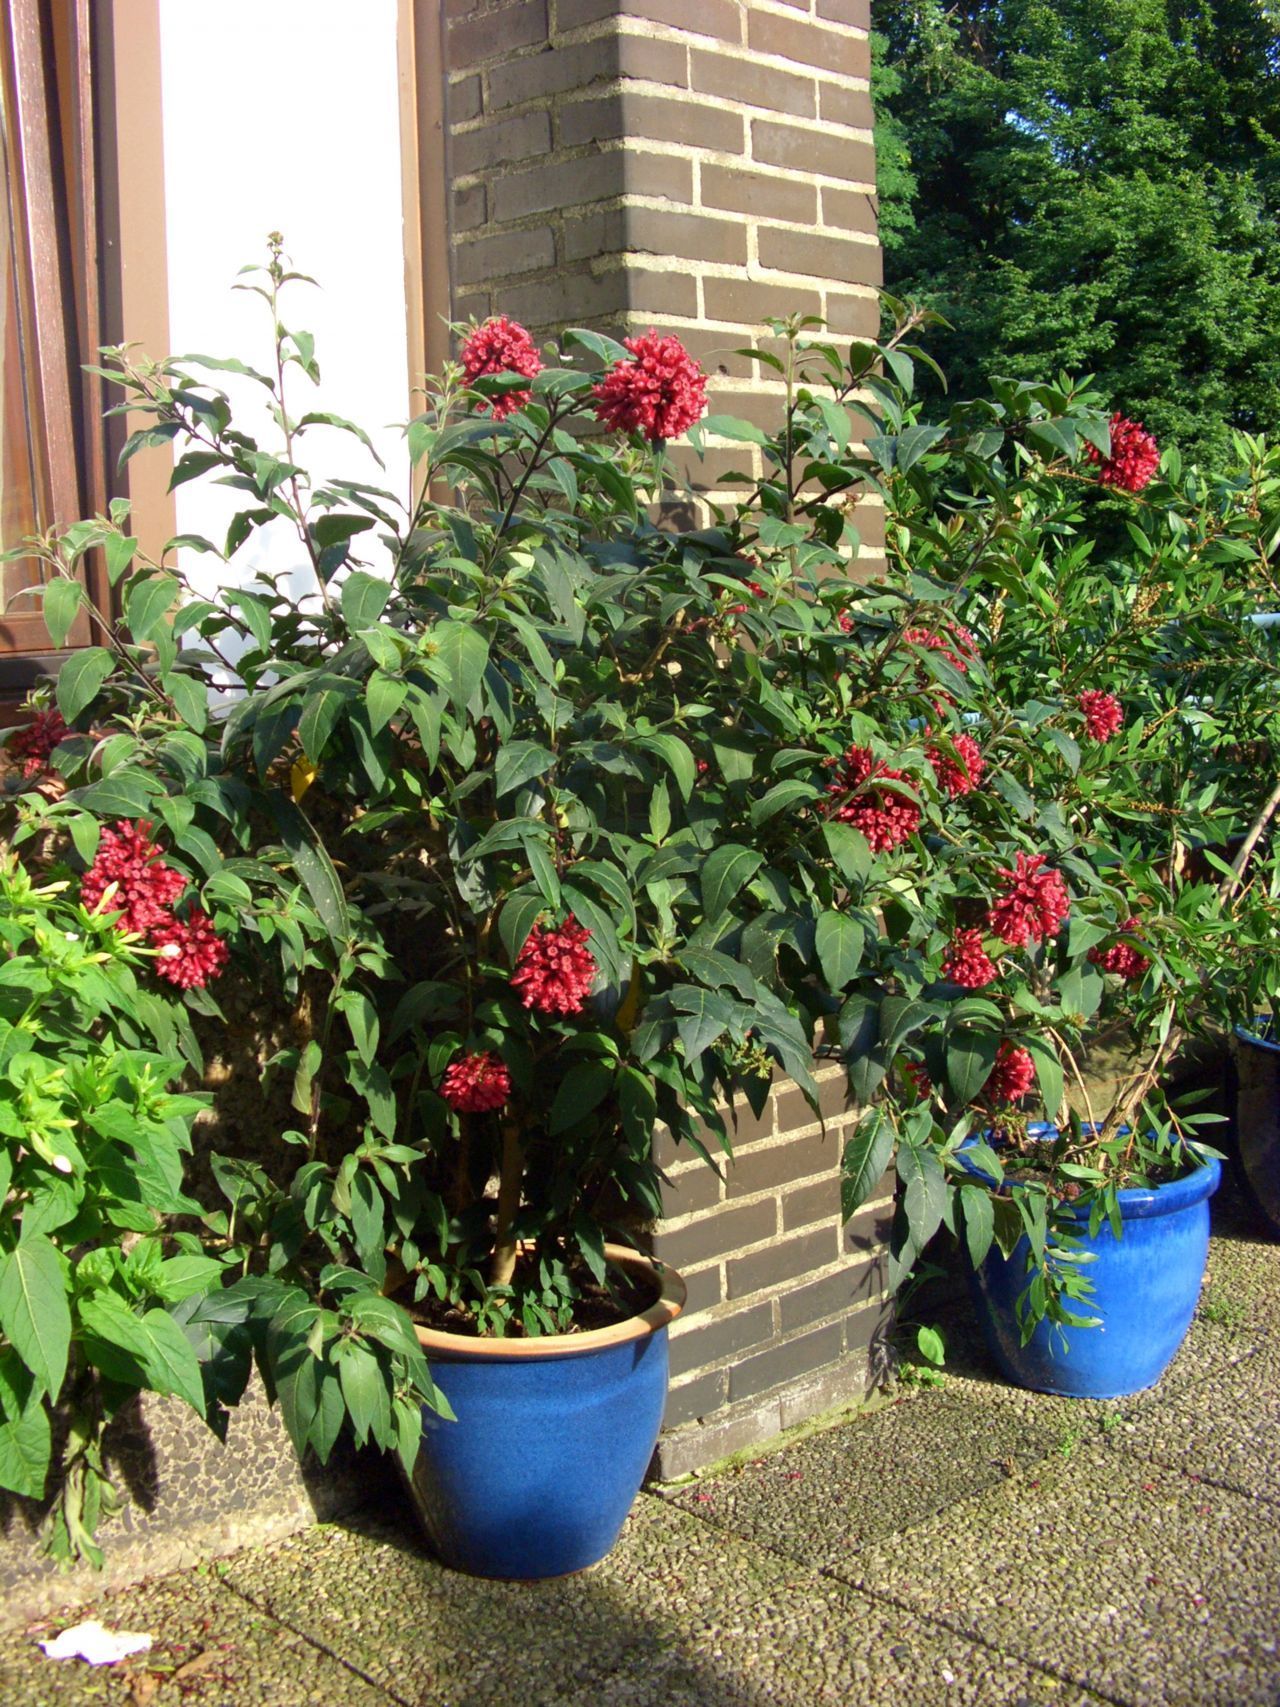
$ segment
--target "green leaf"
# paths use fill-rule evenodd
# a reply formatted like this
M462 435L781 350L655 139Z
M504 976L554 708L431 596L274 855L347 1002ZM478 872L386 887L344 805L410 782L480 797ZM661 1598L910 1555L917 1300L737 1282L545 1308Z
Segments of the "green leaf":
M17 1418L0 1424L0 1486L20 1496L35 1500L43 1498L51 1456L52 1437L50 1416L43 1402L36 1400Z
M841 1199L842 1216L847 1221L869 1199L882 1179L893 1156L895 1141L894 1128L879 1109L872 1109L862 1120L846 1144L842 1158Z
M388 725L406 699L410 685L402 679L389 675L378 669L371 676L367 685L365 697L371 735L375 736Z
M966 1183L959 1188L966 1244L971 1263L976 1268L981 1265L989 1251L994 1237L994 1212L990 1194L977 1185Z
M342 886L331 860L305 816L296 805L282 796L273 794L269 798L269 805L284 844L325 928L335 942L344 940L349 928L348 908Z
M158 1392L172 1394L183 1399L200 1415L205 1413L205 1397L199 1364L192 1347L178 1323L163 1308L150 1309L140 1320L145 1333L146 1352L142 1360L144 1369Z
M859 887L868 875L873 863L873 854L865 837L848 825L837 822L826 822L823 826L823 836L832 859L841 875L851 887Z
M76 792L73 797L77 804L104 817L120 817L135 818L147 815L155 810L156 786L152 780L137 773L119 772Z
M701 875L701 887L704 915L709 924L721 918L743 886L764 863L764 854L732 842L717 847L707 859Z
M53 1243L38 1233L0 1259L0 1329L49 1397L57 1400L65 1377L71 1337L71 1319L62 1264Z
M137 642L149 641L164 621L177 596L179 582L168 574L133 580L124 597L124 617L131 636Z
M548 1130L553 1136L583 1121L609 1094L615 1080L615 1068L603 1062L588 1060L573 1063L559 1087L550 1112Z
M696 762L690 749L681 739L669 734L659 733L644 738L635 743L641 750L656 754L670 769L683 800L689 800L697 779Z
M105 648L90 647L76 652L63 666L58 675L56 694L58 707L67 723L72 723L93 702L113 668L113 658Z
M349 628L353 631L376 625L390 598L391 587L389 582L361 570L355 570L343 581L340 594L343 616Z
M995 1061L1000 1039L995 1033L957 1025L948 1035L946 1053L946 1073L952 1107L966 1106L976 1098L989 1076Z
M546 774L556 764L556 755L539 743L527 740L517 740L504 745L499 749L495 762L495 793L499 798Z
M162 676L162 686L172 699L179 714L185 724L199 734L207 727L209 711L208 688L203 679L174 670Z
M305 698L298 726L298 735L305 753L313 763L318 763L342 713L359 694L359 685L351 678L328 674L319 676Z
M489 641L476 626L446 620L437 624L431 632L435 650L435 660L444 668L446 684L450 699L459 713L464 712L480 685L489 657Z
M778 782L753 804L750 810L750 820L753 827L758 827L782 811L819 798L821 791L812 784L796 777Z
M841 994L857 974L863 958L865 939L861 926L845 914L833 911L822 913L817 922L815 936L815 948L829 989L836 994Z
M364 1445L371 1436L379 1444L383 1444L390 1432L390 1401L386 1375L377 1357L366 1348L352 1341L344 1349L338 1363L342 1394L358 1444Z
M63 646L83 602L84 592L80 582L67 576L58 575L44 585L42 612L53 645L58 649Z

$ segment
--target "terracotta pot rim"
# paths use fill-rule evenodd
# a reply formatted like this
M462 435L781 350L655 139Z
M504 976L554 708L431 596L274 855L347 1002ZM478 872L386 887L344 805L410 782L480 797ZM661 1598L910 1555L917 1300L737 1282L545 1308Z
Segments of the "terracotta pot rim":
M659 1296L644 1312L602 1328L576 1334L546 1335L533 1338L489 1339L430 1328L414 1322L416 1337L427 1354L459 1361L546 1360L584 1355L651 1336L674 1321L684 1308L688 1291L678 1271L631 1247L607 1243L604 1248L607 1260L640 1278L656 1278L660 1287Z

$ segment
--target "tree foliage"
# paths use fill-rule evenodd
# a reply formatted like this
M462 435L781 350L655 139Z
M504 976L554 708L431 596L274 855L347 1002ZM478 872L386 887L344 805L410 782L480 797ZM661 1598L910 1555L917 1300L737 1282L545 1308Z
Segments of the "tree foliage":
M1270 0L961 0L876 0L872 16L886 43L879 83L887 284L940 310L955 326L938 351L961 393L979 388L991 373L1025 378L1051 367L1094 373L1124 411L1198 459L1222 462L1232 427L1267 433L1280 424L1280 363L1273 333L1280 307L1280 12Z

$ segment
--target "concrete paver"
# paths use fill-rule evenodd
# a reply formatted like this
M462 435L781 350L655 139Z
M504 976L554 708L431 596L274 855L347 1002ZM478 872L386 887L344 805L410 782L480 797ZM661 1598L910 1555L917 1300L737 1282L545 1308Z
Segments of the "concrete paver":
M141 1707L273 1707L391 1707L392 1698L343 1662L261 1611L220 1583L209 1567L183 1572L114 1593L47 1626L0 1638L0 1701L11 1707L83 1707L101 1704ZM111 1628L153 1634L152 1652L114 1666L91 1667L77 1659L54 1662L43 1657L35 1641L93 1616Z
M1278 1707L1280 1679L1280 1247L1262 1242L1226 1192L1216 1205L1208 1284L1186 1345L1158 1388L1130 1399L1095 1404L1020 1392L999 1381L961 1305L946 1311L950 1355L944 1383L678 1488L644 1493L612 1557L580 1577L534 1586L480 1582L448 1573L428 1558L405 1511L384 1511L361 1526L330 1526L108 1596L44 1628L0 1638L0 1702L31 1707L104 1703L132 1707L500 1707L513 1698L530 1707L1118 1707ZM34 1638L86 1616L156 1635L153 1654L110 1670L44 1660Z
M957 1505L929 1524L868 1549L838 1569L855 1585L1086 1683L1111 1700L1137 1707L1274 1707L1280 1684L1280 1510L1103 1444L1045 1461L1034 1478L1021 1477Z
M815 1707L864 1701L904 1703L1085 1704L1097 1699L967 1637L929 1626L737 1535L715 1535L696 1518L648 1495L640 1501L614 1554L588 1573L536 1586L470 1581L440 1569L401 1534L365 1537L310 1532L276 1548L230 1560L224 1579L261 1608L345 1655L410 1707L490 1707L503 1700L518 1655L522 1700L570 1707L610 1701L630 1707L766 1707Z

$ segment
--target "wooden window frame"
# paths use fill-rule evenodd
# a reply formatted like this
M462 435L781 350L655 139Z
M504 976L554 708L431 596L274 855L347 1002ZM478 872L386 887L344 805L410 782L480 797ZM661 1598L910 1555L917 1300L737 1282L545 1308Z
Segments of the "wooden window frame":
M0 69L10 121L10 191L24 346L28 353L36 507L41 529L64 528L84 514L103 509L107 498L103 383L82 369L96 359L102 336L97 185L97 143L92 0L5 0L0 21ZM91 641L89 617L78 617L67 648L55 651L37 609L20 607L0 619L0 690L28 687L41 673L54 673L71 648ZM101 562L85 563L86 585L96 604L110 596Z

